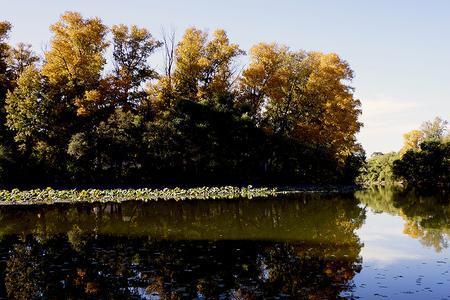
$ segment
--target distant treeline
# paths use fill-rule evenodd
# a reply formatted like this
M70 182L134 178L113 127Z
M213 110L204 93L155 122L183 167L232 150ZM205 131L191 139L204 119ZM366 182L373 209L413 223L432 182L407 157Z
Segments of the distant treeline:
M404 135L404 144L402 148L399 152L381 153L374 153L367 163L360 176L359 180L366 184L373 184L394 185L400 183L410 188L422 190L450 190L450 134L448 131L448 122L437 117L434 120L423 123L420 129L410 131Z
M364 158L364 153L354 137L362 125L358 120L361 103L355 98L350 83L354 74L348 64L337 55L317 52L294 51L283 45L262 43L253 46L249 52L249 63L243 68L238 67L238 58L246 54L237 44L231 43L224 30L216 30L211 35L195 28L188 28L180 40L176 41L174 33L164 33L159 41L146 29L135 26L117 25L107 28L99 18L84 18L77 12L67 12L50 28L53 34L48 48L40 59L27 44L9 45L7 41L11 26L9 22L0 22L0 180L5 184L98 184L107 183L116 184L160 182L263 182L352 183ZM158 51L163 55L163 70L158 73L150 63L150 57Z

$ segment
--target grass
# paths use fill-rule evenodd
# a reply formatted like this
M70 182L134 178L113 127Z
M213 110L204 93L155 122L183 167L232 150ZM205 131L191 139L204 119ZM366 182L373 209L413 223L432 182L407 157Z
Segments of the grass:
M150 188L136 189L113 189L103 190L97 189L75 190L55 190L51 188L42 189L24 190L12 189L14 190L0 190L0 205L21 204L21 205L36 204L71 203L90 202L109 202L142 201L174 200L176 201L198 199L223 199L246 198L274 196L277 192L277 189L245 187L224 186L222 187L201 187L185 189L180 188L148 189Z

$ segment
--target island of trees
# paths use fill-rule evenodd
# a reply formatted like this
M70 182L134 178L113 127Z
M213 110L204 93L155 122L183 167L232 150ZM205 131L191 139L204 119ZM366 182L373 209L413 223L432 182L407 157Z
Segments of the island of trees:
M353 73L348 63L335 54L291 50L286 46L273 43L257 43L246 53L229 39L226 32L220 29L210 33L194 28L188 28L178 42L171 32L158 40L145 28L123 25L106 26L99 18L85 18L77 12L67 12L51 27L52 37L47 50L39 58L28 44L9 45L8 39L12 24L0 22L0 181L4 184L113 184L171 182L259 182L352 183L364 159L364 154L355 137L362 125L358 120L360 113L360 101L355 99L351 82ZM165 58L160 70L150 63L152 55L159 53ZM248 62L243 69L239 67L239 58L248 54Z

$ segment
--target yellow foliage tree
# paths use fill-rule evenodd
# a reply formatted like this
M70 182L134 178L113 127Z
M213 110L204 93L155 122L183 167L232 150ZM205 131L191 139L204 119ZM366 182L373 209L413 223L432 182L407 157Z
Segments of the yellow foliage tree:
M241 102L248 106L250 117L256 119L261 112L266 98L278 99L281 91L283 69L288 50L285 46L280 46L273 43L271 44L261 43L254 46L250 49L250 65L244 70L240 80Z
M51 41L51 49L45 53L45 60L42 71L42 74L48 78L50 83L57 86L66 85L71 88L87 87L93 85L98 81L101 72L106 61L103 54L108 44L105 40L107 29L99 18L85 19L78 12L67 12L61 16L60 20L51 26L50 28L54 35Z
M213 32L212 39L208 41L208 33L195 28L188 28L182 39L178 44L175 53L176 64L174 74L175 89L180 96L193 100L207 99L215 95L220 95L231 91L231 79L235 72L233 65L234 59L238 56L244 53L237 44L231 44L225 31L220 29Z
M287 47L274 44L259 44L250 49L250 63L248 67L243 73L240 83L241 97L241 104L246 105L250 116L271 131L279 134L306 141L331 150L340 158L344 158L354 152L358 147L355 136L362 124L358 120L360 113L360 101L353 98L353 90L348 84L352 79L353 73L348 64L335 54L325 54L318 52L292 52Z
M418 150L421 142L422 142L424 138L424 133L420 130L413 130L403 135L404 142L403 146L400 151L401 156L409 150Z
M306 105L312 108L311 112L303 115L299 123L296 132L297 137L313 141L332 149L338 156L343 157L350 155L357 148L355 135L362 125L357 119L361 113L360 106L360 101L353 97L353 90L348 84L353 78L353 72L347 62L343 61L338 55L333 53L325 54L318 52L310 52L307 57L305 64L310 70L305 89L306 101Z

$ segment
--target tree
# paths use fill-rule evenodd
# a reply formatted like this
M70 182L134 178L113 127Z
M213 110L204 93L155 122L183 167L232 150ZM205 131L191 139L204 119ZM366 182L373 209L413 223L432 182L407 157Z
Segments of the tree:
M85 19L78 12L67 12L61 16L60 20L51 26L50 28L54 35L51 42L51 49L45 53L45 60L42 71L43 75L49 79L50 84L57 85L67 85L71 88L78 89L76 88L94 86L100 77L100 73L106 61L103 54L108 44L105 40L107 29L99 18Z
M394 175L404 180L406 185L409 187L424 190L431 189L444 189L446 190L450 188L450 143L436 140L428 140L420 144L420 150L409 150L399 159L393 162L393 167Z
M113 53L115 69L114 74L120 94L116 96L118 106L127 105L132 107L138 105L145 97L145 93L141 87L149 80L156 78L157 74L148 63L148 59L153 52L162 45L159 41L155 40L148 30L144 28L139 28L135 26L128 27L124 25L117 25L112 27L113 39Z
M422 132L425 140L432 139L439 140L443 139L445 135L448 130L448 122L438 117L437 116L434 120L425 122L422 124L421 129Z
M400 152L402 155L408 151L409 150L419 150L420 146L424 139L424 132L420 130L413 130L403 135L404 143L404 144Z
M40 144L45 143L51 138L53 133L57 135L55 132L56 128L51 127L55 125L51 119L51 110L56 108L51 99L44 91L43 86L44 79L40 73L40 70L32 64L23 71L17 80L17 85L13 92L9 92L6 99L7 125L14 133L14 138L22 152L28 152L35 148Z
M212 39L205 45L205 55L202 63L204 67L203 73L200 79L200 88L198 98L209 99L215 96L225 95L231 91L232 79L236 72L236 68L233 64L235 58L245 53L237 44L231 44L226 33L223 29L219 29L215 31L214 30Z
M9 50L10 48L6 41L8 37L8 34L11 29L11 24L8 22L0 22L0 180L3 181L3 174L5 171L5 166L10 159L9 138L5 126L6 113L5 110L5 100L8 89L10 88L12 84L11 79L8 73L8 65L7 61L9 54Z
M12 78L11 78L8 66L8 62L10 47L6 42L9 32L12 28L10 22L0 22L0 139L6 139L5 124L5 100L7 92L12 86ZM4 144L4 140L0 144Z
M395 152L389 152L391 153L373 155L367 162L364 167L358 179L358 181L364 184L369 185L392 185L397 181L394 175L393 168L393 163L398 159L399 155Z
M280 46L276 44L269 44L261 43L254 46L250 49L250 64L243 72L240 82L240 104L245 106L246 112L251 119L256 120L261 120L265 103L271 98L277 99L281 88L282 78L282 71L284 63L288 50L285 46Z
M233 64L235 58L244 53L237 44L231 44L225 31L221 29L214 31L212 39L208 41L208 34L195 28L188 28L182 39L177 45L175 58L176 64L174 74L175 88L182 97L193 100L210 99L216 96L222 96L231 92L232 78L235 74L235 70Z
M114 112L115 108L121 107L127 110L138 108L147 99L147 94L143 87L147 84L149 80L156 78L157 74L149 64L148 59L162 43L156 41L147 29L134 26L129 27L124 24L112 26L113 44L113 59L114 71L105 77L98 80L96 87L85 92L84 97L76 101L78 108L76 113L80 116L88 116L102 122L110 114Z
M3 109L4 99L5 99L6 93L9 87L9 82L7 74L8 65L7 60L9 56L9 50L10 48L6 41L8 37L8 34L11 29L11 24L8 22L2 21L4 22L0 22L0 101L1 109Z
M176 48L175 55L176 67L174 71L174 76L175 86L178 93L187 99L196 99L198 91L198 81L201 76L205 64L204 57L205 56L204 49L207 39L207 33L201 31L195 28L188 28Z
M355 136L362 124L358 120L360 113L360 101L353 98L353 89L347 84L353 77L353 73L348 64L335 54L325 54L317 52L306 53L289 51L287 47L274 44L258 44L250 50L251 63L243 73L241 81L241 102L248 107L248 113L251 118L256 120L272 132L300 140L308 141L317 146L325 147L338 158L343 159L358 149Z
M45 61L42 69L42 73L47 79L52 88L61 95L54 95L60 98L60 101L65 102L67 107L66 112L69 116L78 109L78 113L82 115L86 106L92 106L92 103L101 100L94 96L95 92L90 92L97 88L103 67L106 62L103 54L108 44L105 40L107 29L105 25L97 18L85 19L77 12L67 12L61 16L60 20L50 27L54 35L51 41L51 49L45 53ZM70 127L72 122L68 122Z
M39 59L32 50L30 44L19 43L16 47L10 49L8 60L8 67L14 78L15 79L28 67L34 64L39 61Z

